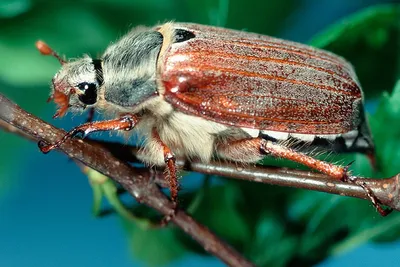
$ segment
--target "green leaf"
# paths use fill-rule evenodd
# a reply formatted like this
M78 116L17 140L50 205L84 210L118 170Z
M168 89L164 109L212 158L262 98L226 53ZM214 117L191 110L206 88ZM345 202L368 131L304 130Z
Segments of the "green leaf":
M398 36L400 36L400 4L389 4L370 7L344 19L330 27L315 37L310 43L315 46L329 50L344 57L353 64L362 86L367 96L372 97L379 96L383 90L389 90L398 78L400 70L400 57L398 43Z
M314 260L321 260L327 252L328 249L335 243L346 239L349 233L359 229L360 225L360 218L365 218L364 221L371 222L367 218L375 216L376 212L368 202L344 197L324 194L314 200L314 201L320 203L310 208L312 211L305 214L301 220L305 227L301 235L301 242L297 252L304 258L314 258L310 255L319 255ZM365 223L364 226L369 227ZM317 192L312 195L318 194Z
M276 214L270 213L262 214L256 226L253 238L246 254L250 258L259 266L286 266L296 252L298 244L298 237L292 234L288 224L280 219Z
M390 96L388 93L383 94L379 105L374 115L370 117L370 123L375 139L377 150L377 160L383 176L391 176L396 174L399 172L398 167L400 164L400 139L398 138L400 135L400 127L399 123L400 117L400 78ZM390 128L386 127L390 125Z
M221 236L230 243L238 245L244 241L250 238L250 229L245 219L240 212L238 203L242 200L239 188L234 184L229 183L224 186L220 186L208 188L203 188L200 194L204 194L201 199L201 202L197 204L197 209L194 211L193 216Z
M175 231L172 227L157 229L145 229L140 227L134 223L124 220L124 226L127 231L131 250L135 258L140 260L146 263L146 266L162 266L185 255L186 250L181 243L177 242Z
M231 0L229 4L229 14L228 12L226 27L237 29L242 29L247 31L267 34L272 35L277 35L283 27L285 19L289 17L301 4L299 1L291 0L286 0L283 5L281 0L268 0L270 1L259 0L255 1L250 4L246 1L238 0Z
M103 197L106 199L116 213L121 217L128 236L132 251L136 258L145 262L150 266L155 266L164 265L182 256L186 250L177 241L176 236L172 227L168 228L157 229L151 227L152 224L147 217L141 217L134 215L134 212L140 212L141 206L137 206L131 210L124 205L117 194L117 189L115 183L107 177L100 173L92 169L86 167L84 170L87 175L93 190L94 198L93 210L96 216L102 214L101 207L101 202ZM166 244L176 244L173 246L166 246Z
M197 23L220 26L224 27L261 33L267 33L271 35L277 34L283 26L282 20L287 17L299 6L299 2L293 0L285 1L285 5L282 5L281 1L275 0L266 1L258 0L253 1L252 4L239 0L210 0L202 1L200 6L198 1L190 0L192 1L182 1L182 7L181 7L188 16L189 20Z
M187 12L189 17L191 21L203 24L210 25L214 25L225 26L226 24L227 17L229 14L229 4L233 1L227 0L206 0L202 1L202 5L199 5L197 1L190 0L192 1L185 1L185 4L183 6Z
M92 183L91 184L93 195L93 202L92 211L95 216L99 216L101 213L101 206L103 194L100 184Z
M386 41L385 28L386 28L398 25L399 5L393 4L389 4L387 5L379 5L367 8L361 11L347 17L332 25L314 37L310 43L315 46L320 47L327 47L330 45L340 43L345 41L349 41L353 44L361 37L370 38L371 41L376 44L382 44ZM365 31L371 31L372 34L367 37Z
M29 0L4 0L0 1L0 18L8 18L15 17L19 15L28 11L31 7L31 1Z
M0 39L0 54L2 58L2 62L8 62L0 65L0 76L4 82L18 86L34 86L48 84L51 79L60 67L59 63L53 58L41 56L36 49L34 44L38 39L42 39L49 43L49 45L62 54L66 53L68 57L81 55L85 52L92 52L95 57L97 53L103 50L110 41L114 39L114 35L106 24L96 15L95 11L74 5L63 4L63 10L70 15L66 16L61 16L53 10L60 7L56 4L49 3L41 7L42 13L27 12L24 16L7 23L0 24L0 30L2 33ZM28 22L30 27L27 33L26 25Z
M134 213L134 209L131 210L125 206L125 205L120 199L117 191L117 187L114 181L110 179L106 176L92 169L85 167L84 171L87 175L91 186L93 191L93 213L97 216L102 215L102 209L101 205L103 197L106 199L116 213L126 220L131 222L137 226L141 227L143 229L147 229L151 227L152 223L149 218L136 216Z
M400 214L396 213L387 218L381 219L379 223L371 224L365 227L360 227L359 231L356 231L342 242L335 245L330 249L330 253L333 255L341 254L357 247L371 240L376 239L384 235L389 236L392 241L398 238L399 234L400 224ZM397 233L394 238L393 234L394 230Z

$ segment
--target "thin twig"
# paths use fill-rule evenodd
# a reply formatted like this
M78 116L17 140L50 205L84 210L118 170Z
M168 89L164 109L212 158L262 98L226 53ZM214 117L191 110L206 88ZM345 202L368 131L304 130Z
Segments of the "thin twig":
M109 177L118 183L134 197L140 202L157 210L162 214L167 215L172 214L174 206L170 200L164 195L160 191L156 184L152 182L152 172L146 168L134 168L125 162L120 160L115 157L107 150L104 147L77 139L73 139L64 143L59 149L73 159L79 161ZM0 94L0 119L3 121L0 126L4 128L4 122L14 127L6 127L10 131L15 131L17 128L24 133L23 136L36 140L43 140L49 143L52 143L61 138L65 132L50 125L22 109ZM255 266L232 248L217 237L204 226L200 224L182 210L178 210L172 221L179 227L202 245L205 250L216 256L230 266Z
M198 162L193 162L188 169L198 172L211 174L238 179L275 185L285 186L299 188L324 192L363 199L370 200L363 188L358 185L334 179L326 175L313 172L274 167L256 166L246 166L245 168L237 167L237 165L230 163L218 164L220 163L205 164ZM396 210L400 211L400 200L399 189L400 187L399 174L392 177L383 179L375 179L358 177L358 182L363 183L372 190L381 203Z

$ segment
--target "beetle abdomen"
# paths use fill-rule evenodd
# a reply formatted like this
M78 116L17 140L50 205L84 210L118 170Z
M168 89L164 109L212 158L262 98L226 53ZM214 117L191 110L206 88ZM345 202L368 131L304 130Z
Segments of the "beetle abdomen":
M358 129L342 134L314 135L316 134L303 134L283 132L261 130L241 128L252 137L261 137L264 139L276 142L282 142L289 144L293 147L296 147L303 151L306 150L310 150L314 151L315 149L323 151L330 151L339 153L346 152L354 152L369 153L374 151L374 146L367 128L367 132L364 132L360 126ZM361 125L367 126L362 123Z

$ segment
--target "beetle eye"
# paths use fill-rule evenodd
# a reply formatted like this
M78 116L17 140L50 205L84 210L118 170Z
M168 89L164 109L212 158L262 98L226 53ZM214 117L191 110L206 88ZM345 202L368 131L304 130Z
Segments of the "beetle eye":
M85 83L80 83L78 86L79 90L83 91L84 94L80 95L78 97L80 101L87 105L90 105L96 103L97 99L97 86L95 85L97 84L84 82Z

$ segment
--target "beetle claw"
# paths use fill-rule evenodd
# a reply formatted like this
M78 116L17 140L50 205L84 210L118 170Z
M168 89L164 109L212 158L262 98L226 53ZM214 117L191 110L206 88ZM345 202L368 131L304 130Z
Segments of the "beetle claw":
M43 154L47 154L51 149L50 147L52 146L50 145L46 142L47 141L41 140L38 142L38 146L41 151Z

